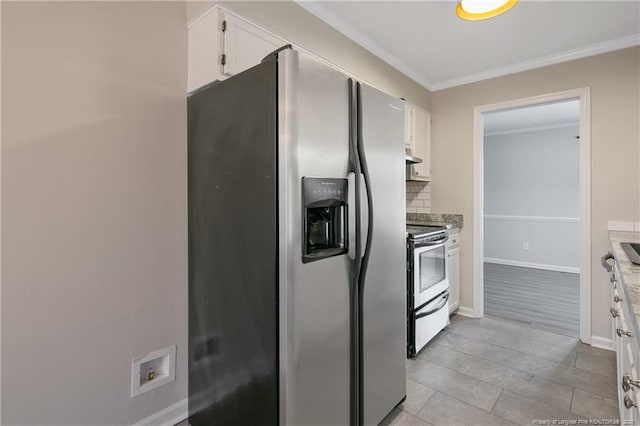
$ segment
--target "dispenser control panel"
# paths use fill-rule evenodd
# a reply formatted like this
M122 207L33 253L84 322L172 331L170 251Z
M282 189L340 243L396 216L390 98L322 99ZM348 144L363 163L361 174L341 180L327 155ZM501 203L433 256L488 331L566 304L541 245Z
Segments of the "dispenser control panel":
M348 189L348 179L326 178L316 178L302 177L303 229L302 262L307 263L346 253L348 252L348 207L347 203Z

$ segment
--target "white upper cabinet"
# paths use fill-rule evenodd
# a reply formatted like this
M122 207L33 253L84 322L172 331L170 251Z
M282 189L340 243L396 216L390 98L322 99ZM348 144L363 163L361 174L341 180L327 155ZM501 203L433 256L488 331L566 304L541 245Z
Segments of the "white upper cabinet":
M405 139L405 147L410 150L412 155L422 159L422 163L415 164L407 167L407 180L420 181L431 181L430 159L431 155L431 116L429 112L417 106L406 103L406 121L405 130L406 134Z
M222 26L224 18L222 11L218 8L214 8L205 15L201 17L190 25L188 29L188 72L187 91L190 92L200 87L213 81L222 79L224 77L221 61L221 56L223 49L223 37Z
M409 150L409 152L413 153L415 126L415 107L407 103L406 102L405 115L405 148Z
M224 74L230 76L238 73L255 65L260 63L262 59L270 53L286 44L285 41L270 34L249 23L240 19L229 13L225 13L226 28L224 34L224 53L225 55Z
M221 7L214 7L192 22L188 28L188 74L187 91L191 92L203 86L216 80L222 80L258 64L266 55L288 43L287 42L248 22Z

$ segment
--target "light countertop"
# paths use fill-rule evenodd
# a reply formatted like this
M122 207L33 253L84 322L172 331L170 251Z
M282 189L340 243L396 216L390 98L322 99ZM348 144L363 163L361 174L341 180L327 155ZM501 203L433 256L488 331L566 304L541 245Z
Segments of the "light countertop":
M433 226L446 226L450 233L460 232L463 227L463 215L457 214L447 214L425 213L406 213L406 223Z

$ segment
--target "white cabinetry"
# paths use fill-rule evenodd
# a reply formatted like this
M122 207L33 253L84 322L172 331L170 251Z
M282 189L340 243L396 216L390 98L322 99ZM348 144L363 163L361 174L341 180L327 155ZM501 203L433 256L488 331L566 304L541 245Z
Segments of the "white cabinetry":
M188 27L188 74L187 91L191 92L203 86L216 80L221 80L258 64L266 55L288 43L277 37L220 7L214 7L190 23Z
M190 92L210 82L224 78L221 60L221 55L223 51L223 36L222 27L224 16L220 8L214 8L205 15L193 22L188 29L188 73L187 90Z
M415 107L407 102L405 108L405 147L409 152L413 152L414 140L415 113Z
M260 63L265 56L287 43L283 40L276 37L241 19L227 12L225 15L226 26L224 34L224 56L225 54L224 74L230 76L238 73Z
M460 272L460 264L459 260L460 256L459 237L460 233L452 233L449 237L448 247L447 245L449 284L449 312L453 312L458 309L459 305Z
M617 360L617 381L620 416L621 424L640 425L640 411L638 407L640 403L640 368L637 363L640 359L640 347L638 343L638 336L634 335L633 324L634 318L622 285L615 279L621 277L616 263L613 270L613 301L611 311L613 319L613 331Z
M405 147L413 156L423 159L422 163L415 164L407 167L407 180L418 181L431 181L431 165L430 161L431 141L431 116L429 112L417 106L407 103L405 113Z

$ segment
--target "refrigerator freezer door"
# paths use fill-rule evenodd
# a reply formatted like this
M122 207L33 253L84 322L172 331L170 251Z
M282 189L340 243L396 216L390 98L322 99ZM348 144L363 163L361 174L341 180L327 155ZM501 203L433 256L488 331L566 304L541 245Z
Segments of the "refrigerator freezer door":
M405 172L404 129L404 102L363 84L362 87L362 132L364 152L368 166L372 200L369 213L373 214L372 241L371 250L364 283L363 319L364 329L364 421L366 425L377 424L406 396L406 378L405 367L406 345L406 260L405 233Z
M320 425L348 424L350 419L350 371L349 298L351 258L345 253L303 264L303 214L302 177L347 179L349 148L349 86L347 77L301 53L291 50L284 50L278 54L278 111L279 248L280 370L280 423L295 425L311 424Z

